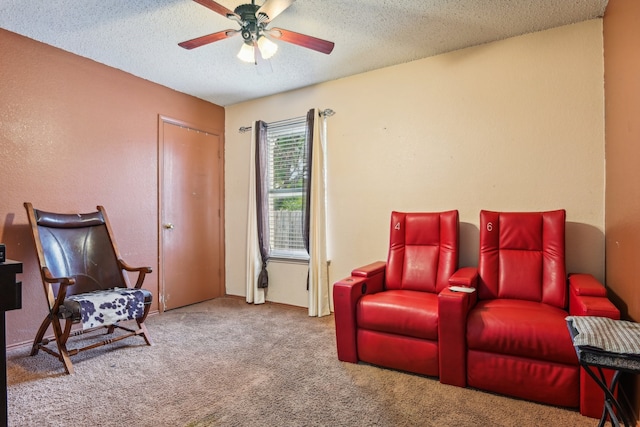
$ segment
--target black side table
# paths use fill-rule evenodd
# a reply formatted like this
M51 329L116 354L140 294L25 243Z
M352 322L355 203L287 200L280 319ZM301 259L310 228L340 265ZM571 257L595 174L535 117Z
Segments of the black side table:
M600 318L596 320L603 320L608 326L602 329L608 333L606 339L596 340L599 344L585 345L578 344L576 337L580 334L574 323L574 319L568 317L567 324L580 364L604 392L605 398L603 413L598 426L602 427L609 417L613 426L620 426L620 420L625 427L632 427L632 422L616 397L620 374L624 372L635 374L640 373L640 353L630 352L636 350L623 350L626 352L610 351L603 348L608 346L599 343L604 342L612 343L612 347L619 347L615 344L630 337L631 332L628 326L631 322ZM615 371L608 385L603 369L609 369Z
M22 272L22 263L10 260L0 263L0 345L2 353L0 369L0 425L7 426L8 422L7 397L6 354L6 321L5 312L7 311L21 308L22 293L21 292L21 283L16 281L16 275Z

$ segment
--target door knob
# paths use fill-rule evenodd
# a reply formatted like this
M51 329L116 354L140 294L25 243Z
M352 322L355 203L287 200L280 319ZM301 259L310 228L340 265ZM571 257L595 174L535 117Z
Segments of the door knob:
M168 224L164 224L164 228L167 229L173 229L174 227L174 225L170 223L166 223Z

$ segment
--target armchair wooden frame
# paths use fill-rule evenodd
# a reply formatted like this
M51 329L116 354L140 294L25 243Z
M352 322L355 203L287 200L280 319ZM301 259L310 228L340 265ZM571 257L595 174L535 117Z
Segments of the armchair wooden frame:
M152 272L151 267L133 267L122 260L113 236L111 226L103 206L97 206L97 212L89 214L53 214L34 209L31 203L25 202L25 206L38 259L43 286L48 306L48 312L37 332L30 355L34 356L41 350L57 358L63 363L65 370L69 375L74 373L71 357L83 351L109 344L134 336L141 336L148 345L154 345L144 323L151 306L151 293L146 289L143 315L134 319L137 324L137 328L125 326L118 322L89 329L72 328L74 324L80 323L81 319L70 315L61 309L69 296L80 293L76 288L77 278L75 274L56 277L47 264L46 250L41 239L42 216L48 216L58 222L55 227L64 228L73 228L63 222L80 218L87 224L76 225L79 227L105 227L108 238L104 240L104 246L100 250L111 252L119 269L118 273L112 272L118 280L114 283L104 283L92 291L121 287L132 289L141 289L146 275ZM109 338L77 348L70 349L66 346L70 338L101 329L106 327ZM134 288L131 288L126 272L138 273ZM53 330L53 338L44 337L50 325ZM56 344L57 350L48 346L53 340ZM122 330L124 334L112 335L115 330ZM87 288L83 285L80 292L87 293Z

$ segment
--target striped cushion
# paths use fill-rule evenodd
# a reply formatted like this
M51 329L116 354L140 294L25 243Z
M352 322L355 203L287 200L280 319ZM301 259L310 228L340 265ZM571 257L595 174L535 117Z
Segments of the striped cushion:
M575 346L587 346L600 349L611 353L630 354L636 354L640 355L640 325L639 323L594 316L568 316L565 320L573 322L573 327L577 330L578 334L574 337L573 342Z

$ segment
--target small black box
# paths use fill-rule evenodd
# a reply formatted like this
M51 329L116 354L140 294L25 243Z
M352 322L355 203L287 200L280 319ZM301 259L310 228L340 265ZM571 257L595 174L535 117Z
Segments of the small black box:
M21 309L22 293L21 282L17 282L15 283L6 283L0 286L0 312L8 311L12 310Z
M4 263L6 260L6 251L5 246L4 244L0 244L0 263Z

